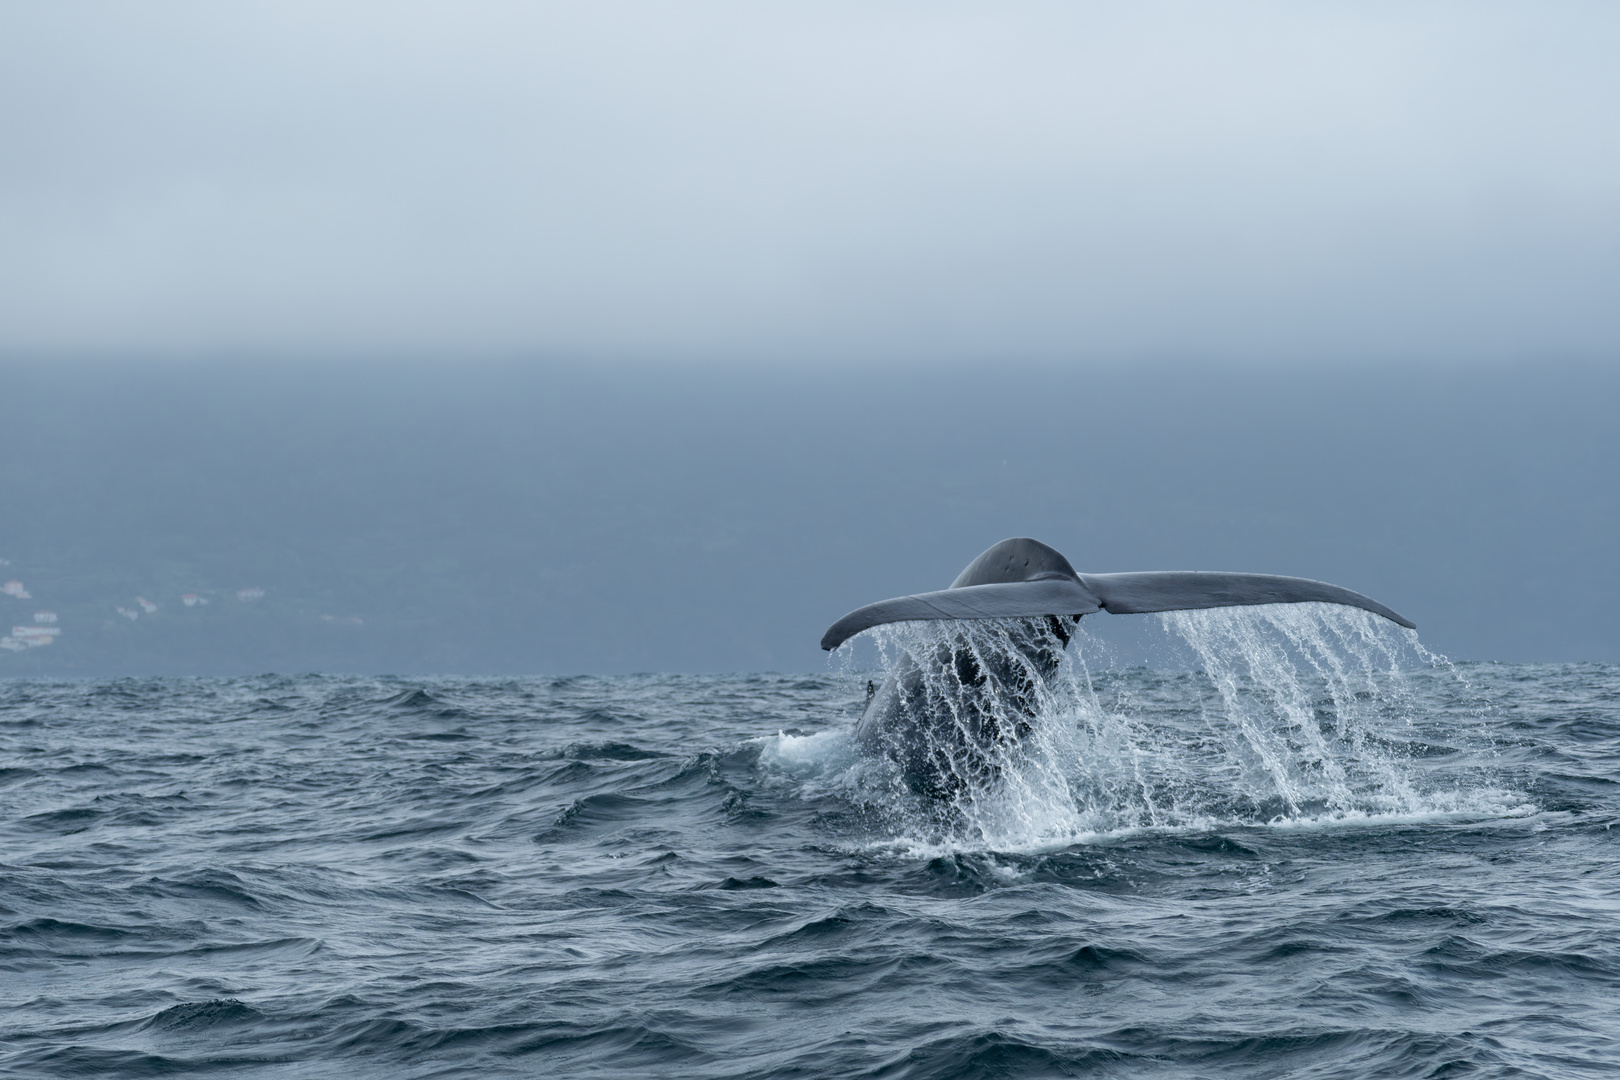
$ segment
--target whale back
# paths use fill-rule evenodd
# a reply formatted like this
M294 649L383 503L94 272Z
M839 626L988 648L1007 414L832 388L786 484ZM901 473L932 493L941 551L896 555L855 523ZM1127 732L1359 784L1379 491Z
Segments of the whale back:
M1070 579L1077 579L1076 571L1064 556L1054 549L1034 539L1019 537L1004 540L992 546L971 562L952 583L949 588L1021 582L1061 576Z

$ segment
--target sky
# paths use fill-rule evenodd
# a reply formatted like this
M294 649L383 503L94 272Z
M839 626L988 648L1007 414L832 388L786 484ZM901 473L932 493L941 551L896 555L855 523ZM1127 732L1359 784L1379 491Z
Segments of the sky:
M1125 359L1298 363L1430 360L1606 359L1614 354L1620 327L1620 11L1603 3L839 3L543 3L169 2L0 5L0 355L129 357L513 357L762 363Z
M1229 569L1318 577L1371 595L1418 621L1428 645L1461 659L1620 662L1619 483L1620 303L1620 9L1600 3L649 3L0 3L0 571L26 584L30 599L0 594L0 622L58 612L56 645L0 654L0 674L206 674L319 670L470 673L818 670L820 632L852 606L942 585L990 542L1024 533L1054 544L1082 570Z

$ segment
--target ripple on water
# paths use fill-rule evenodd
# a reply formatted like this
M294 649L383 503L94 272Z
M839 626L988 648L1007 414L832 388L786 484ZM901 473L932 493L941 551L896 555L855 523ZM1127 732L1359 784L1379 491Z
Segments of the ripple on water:
M944 802L915 795L889 762L864 755L848 735L868 674L399 680L323 676L0 684L0 811L8 843L0 873L0 962L5 1008L0 1070L16 1075L886 1077L1063 1076L1602 1075L1619 1055L1620 949L1611 933L1620 766L1620 667L1447 665L1379 629L1310 612L1253 612L1227 623L1166 622L1192 660L1181 670L1102 669L1084 639L1028 742L1010 753L996 781Z

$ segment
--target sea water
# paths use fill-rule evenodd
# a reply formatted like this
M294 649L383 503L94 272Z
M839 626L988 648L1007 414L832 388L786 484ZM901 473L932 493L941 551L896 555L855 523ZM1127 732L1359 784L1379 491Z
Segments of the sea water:
M490 679L321 676L0 683L0 1069L21 1076L1277 1077L1610 1075L1620 1062L1620 787L1620 666L1454 664L1426 652L1414 636L1357 610L1300 605L1152 616L1175 662L1123 663L1085 621L1031 723L977 786L930 798L850 737L869 679L950 634L993 649L1007 626L906 624L879 632L875 660L838 658L821 674Z

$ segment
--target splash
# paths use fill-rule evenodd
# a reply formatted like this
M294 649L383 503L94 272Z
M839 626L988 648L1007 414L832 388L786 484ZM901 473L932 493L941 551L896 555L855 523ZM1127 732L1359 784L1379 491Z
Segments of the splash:
M1524 799L1494 783L1477 700L1450 661L1424 650L1414 634L1370 613L1338 605L1296 604L1158 614L1175 671L1106 666L1107 645L1083 632L1027 697L1028 709L1012 708L990 687L964 679L952 656L970 655L981 670L994 671L995 656L1020 656L1029 631L1027 620L903 623L871 631L883 677L913 673L934 720L929 751L938 761L961 762L965 745L976 752L972 768L954 766L957 782L927 796L918 794L892 756L852 754L847 740L814 776L793 768L815 793L837 792L883 820L884 830L917 846L1006 850L1041 848L1134 831L1492 817L1528 812ZM1028 663L1014 659L1012 676L1031 674ZM995 739L976 738L986 715Z

